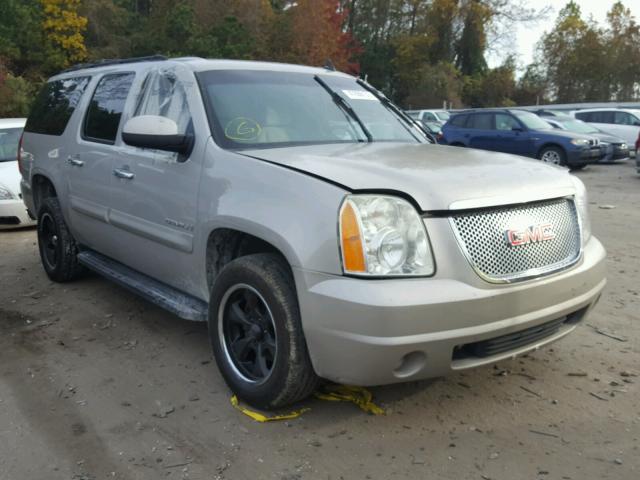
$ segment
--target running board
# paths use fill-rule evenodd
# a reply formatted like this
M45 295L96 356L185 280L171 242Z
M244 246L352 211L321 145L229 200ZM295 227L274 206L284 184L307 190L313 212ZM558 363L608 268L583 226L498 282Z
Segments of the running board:
M153 279L122 264L98 253L90 250L84 250L77 254L78 261L89 269L111 280L138 295L183 319L195 321L207 321L208 309L207 303L192 296L179 291L163 283Z

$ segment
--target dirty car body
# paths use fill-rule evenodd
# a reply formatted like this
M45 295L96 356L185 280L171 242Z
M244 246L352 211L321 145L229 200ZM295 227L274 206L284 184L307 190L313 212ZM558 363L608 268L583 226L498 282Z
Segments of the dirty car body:
M300 319L300 336L280 327L279 309L258 279L251 286L253 302L264 302L261 315L276 320L261 332L250 330L250 339L279 337L306 351L315 376L353 385L376 385L434 377L532 351L571 332L595 304L605 284L604 248L590 232L585 187L564 169L516 156L433 145L411 123L400 117L375 90L345 74L315 68L253 62L178 59L138 62L66 72L49 82L77 82L71 98L74 108L62 133L54 135L27 130L23 144L23 195L31 211L38 212L55 195L82 262L186 318L207 320L215 335L226 338L226 306L244 280L224 289L220 284L247 269L258 268L264 258L242 266L242 260L265 252L278 257L292 279L293 311ZM190 144L179 152L138 146L150 140L134 126L157 75L167 75L180 87L182 107L150 110L183 126ZM277 378L288 361L274 354L265 377L254 376L235 360L223 338L218 363L232 389L255 404L268 407L288 403L280 397L265 402L251 395ZM107 140L89 136L103 134L101 124L91 131L91 104L100 103L99 90L106 77L119 83L114 88L123 99ZM307 107L322 124L315 125L301 113Z

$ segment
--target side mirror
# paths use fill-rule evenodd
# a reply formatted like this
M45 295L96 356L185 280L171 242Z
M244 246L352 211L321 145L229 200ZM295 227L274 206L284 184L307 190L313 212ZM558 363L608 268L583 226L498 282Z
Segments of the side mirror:
M517 132L523 132L524 130L523 128L518 126L514 126L513 128L512 126L512 131Z
M171 119L164 117L152 115L143 115L129 119L125 124L123 128L122 135L123 140L126 144L137 147L161 150L179 153L185 155L189 154L193 145L193 136L184 134L179 134L177 124Z

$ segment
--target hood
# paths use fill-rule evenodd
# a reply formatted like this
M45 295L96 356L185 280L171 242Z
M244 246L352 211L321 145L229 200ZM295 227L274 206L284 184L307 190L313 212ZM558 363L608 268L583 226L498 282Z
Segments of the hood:
M20 185L21 175L18 169L17 160L11 160L7 161L0 162L0 184L1 184L8 188L17 196L20 192Z
M598 139L602 142L604 142L612 144L619 144L626 143L624 140L618 137L602 132L595 132L597 133L593 133L589 134L589 135Z
M340 185L351 191L377 191L400 192L411 197L423 211L453 210L520 203L574 194L574 186L567 170L522 157L486 151L426 144L380 143L366 144L343 144L321 145L241 151L245 155L265 160L317 176Z
M589 134L585 134L573 132L566 130L551 129L547 130L530 130L536 132L542 134L546 136L552 136L561 137L569 140L576 139L581 139L592 140L596 136Z

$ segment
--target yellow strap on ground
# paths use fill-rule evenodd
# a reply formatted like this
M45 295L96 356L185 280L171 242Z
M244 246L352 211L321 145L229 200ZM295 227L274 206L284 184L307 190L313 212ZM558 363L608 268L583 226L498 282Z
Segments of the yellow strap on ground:
M314 396L319 399L329 401L347 401L356 404L359 408L368 413L375 415L384 415L386 411L372 402L372 395L370 391L362 387L349 386L348 385L335 385L327 385L320 390L315 392Z
M232 406L238 410L245 415L260 423L293 419L297 418L304 413L311 409L306 408L281 415L267 416L260 413L248 409L240 405L237 396L233 395L230 400Z

